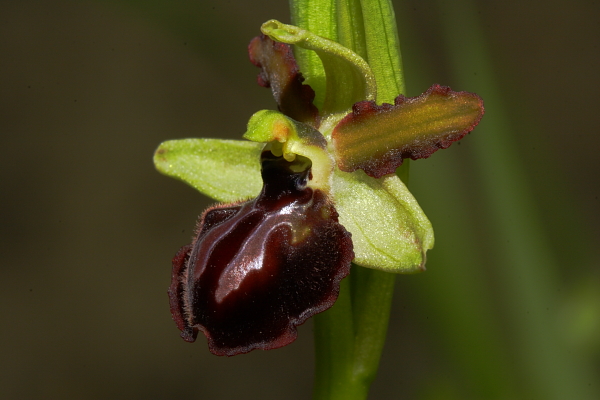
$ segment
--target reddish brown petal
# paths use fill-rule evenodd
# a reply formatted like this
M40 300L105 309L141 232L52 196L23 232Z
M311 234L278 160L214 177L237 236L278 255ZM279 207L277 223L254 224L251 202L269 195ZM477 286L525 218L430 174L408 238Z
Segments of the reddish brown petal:
M173 319L180 330L183 332L186 326L183 305L180 301L182 299L183 289L182 283L179 278L184 271L191 251L191 245L184 245L174 257L172 261L172 276L171 285L168 291L168 294L170 302L170 309Z
M262 192L255 200L233 205L220 205L206 211L201 218L191 250L184 248L184 256L177 254L170 294L174 318L185 340L193 341L200 330L206 335L211 352L217 355L232 355L249 352L254 349L273 349L289 344L297 337L296 327L311 316L332 306L337 298L341 279L347 275L354 255L350 235L338 221L337 213L323 192L306 187L310 174L310 160L299 156L291 163L268 152L263 152L262 173L264 184ZM180 267L182 259L186 265Z
M280 111L289 117L316 127L318 120L318 110L313 104L315 93L309 85L301 84L304 80L299 70L291 49L290 45L273 41L264 34L253 39L249 45L249 54L251 62L262 70L257 77L259 85L271 88Z
M447 148L454 142L461 139L477 125L484 113L483 100L475 94L466 92L454 92L448 87L434 85L421 95L410 98L400 95L395 100L395 105L383 104L379 106L372 102L365 101L354 104L352 113L348 114L334 129L332 135L333 143L339 168L348 173L362 168L369 176L377 178L394 172L405 158L417 159L426 158L439 149Z

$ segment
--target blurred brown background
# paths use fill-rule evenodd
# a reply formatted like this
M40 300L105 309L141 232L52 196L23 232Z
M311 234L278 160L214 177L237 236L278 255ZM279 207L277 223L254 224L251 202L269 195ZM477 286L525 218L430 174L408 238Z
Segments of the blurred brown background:
M190 239L196 217L210 201L183 184L154 172L151 154L161 141L186 137L240 137L252 112L275 107L268 91L255 85L256 69L247 61L246 46L264 21L273 18L288 22L287 1L181 1L174 4L157 1L5 1L0 2L0 138L4 149L0 162L0 258L1 262L0 399L176 399L310 399L312 380L312 324L303 325L296 343L276 351L252 353L227 359L210 355L202 338L192 345L181 340L169 314L166 291L170 278L170 258ZM600 22L599 2L513 1L480 1L476 6L511 125L514 153L533 200L557 269L553 273L558 309L548 307L558 325L569 325L570 305L580 310L579 292L590 314L584 333L586 366L596 379L586 381L592 390L599 390L599 344L589 339L597 321L600 223L600 115L598 111ZM424 275L399 277L388 342L372 393L372 399L436 398L432 384L467 398L481 398L455 354L469 352L444 339L443 316L429 300L437 295L430 282L440 268L435 255L450 243L463 253L484 251L486 238L471 152L480 132L476 130L469 138L428 160L412 163L412 183L415 195L437 228L436 244ZM426 1L396 1L409 95L417 95L435 81L463 91L477 88L458 87L445 65L448 61L435 3ZM511 333L502 295L491 262L479 262L481 291L501 294L492 298L489 315L495 322L497 339L510 349ZM455 215L465 216L473 243L453 236ZM450 168L457 173L457 184L426 179ZM455 198L451 191L462 193L464 212L440 202ZM509 354L507 364L518 370L520 361ZM465 299L466 303L479 303L479 297Z

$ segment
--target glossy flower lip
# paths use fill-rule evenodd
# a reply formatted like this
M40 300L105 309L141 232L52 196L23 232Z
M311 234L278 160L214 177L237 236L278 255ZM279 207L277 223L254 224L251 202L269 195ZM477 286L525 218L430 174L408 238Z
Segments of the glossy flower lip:
M310 176L310 161L302 156L290 162L265 150L262 157L264 188L256 199L238 204L222 204L209 209L201 216L197 229L197 236L192 244L183 247L173 260L172 282L168 293L173 317L185 340L193 343L199 330L207 337L210 351L214 354L229 356L248 352L254 349L272 349L284 346L294 341L297 335L296 327L313 315L331 307L337 298L340 282L349 272L353 256L351 236L339 222L336 210L322 191L307 186Z

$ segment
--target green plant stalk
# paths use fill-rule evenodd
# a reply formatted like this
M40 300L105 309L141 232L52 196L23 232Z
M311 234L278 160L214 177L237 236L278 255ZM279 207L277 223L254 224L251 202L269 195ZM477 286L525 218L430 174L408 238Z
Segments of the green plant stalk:
M358 400L367 398L370 386L376 375L386 336L395 280L395 275L354 265L350 276L343 281L337 302L331 309L314 317L316 362L313 398L325 400ZM404 83L398 36L392 4L389 0L290 0L292 24L339 42L364 58L372 68L377 82L377 103L392 102L398 94L404 94ZM307 52L294 50L300 67L315 90L319 100L319 91L325 91L325 75L319 60ZM408 180L408 163L397 171L406 184Z

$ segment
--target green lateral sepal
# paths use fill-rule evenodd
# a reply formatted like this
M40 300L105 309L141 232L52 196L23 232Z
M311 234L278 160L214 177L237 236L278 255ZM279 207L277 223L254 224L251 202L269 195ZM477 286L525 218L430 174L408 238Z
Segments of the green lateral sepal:
M265 144L246 141L209 139L183 139L163 142L154 153L154 163L158 171L187 183L202 193L218 201L227 202L232 202L256 197L262 188L262 181L260 171L260 154Z
M388 175L381 179L371 178L361 171L350 173L341 172L336 167L332 187L332 197L339 215L339 222L352 233L355 255L354 263L361 266L393 273L415 273L425 270L426 251L433 248L434 240L433 229L430 222L404 183L396 175Z

